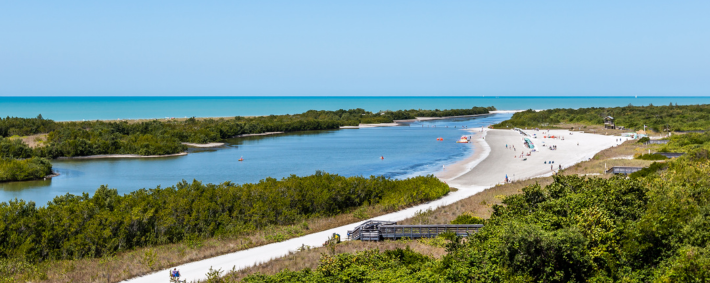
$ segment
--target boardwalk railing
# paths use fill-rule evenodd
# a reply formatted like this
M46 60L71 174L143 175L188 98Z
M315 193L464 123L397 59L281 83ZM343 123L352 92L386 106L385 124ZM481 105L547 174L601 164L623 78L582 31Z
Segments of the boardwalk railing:
M394 222L372 220L364 223L353 230L348 232L348 237L353 240L372 241L378 241L386 239L394 240L404 238L416 239L421 238L430 238L446 232L452 232L459 236L465 237L471 234L478 232L483 226L482 224L446 224L424 225L398 225Z
M646 167L639 167L619 166L614 166L606 171L606 173L621 174L630 174L636 172Z
M650 140L645 143L646 145L653 144L666 144L670 141L668 140Z

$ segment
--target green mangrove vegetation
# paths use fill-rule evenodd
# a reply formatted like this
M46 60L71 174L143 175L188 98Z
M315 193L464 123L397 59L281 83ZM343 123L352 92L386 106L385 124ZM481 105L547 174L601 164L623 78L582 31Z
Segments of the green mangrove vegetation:
M710 150L710 132L706 132L704 133L694 133L678 134L672 135L668 139L668 143L662 145L659 151L662 152L689 152L702 149Z
M605 117L609 116L613 117L616 126L622 126L629 129L643 129L645 124L648 129L658 132L702 130L710 130L710 105L686 105L680 106L676 105L658 106L648 105L650 106L635 106L600 108L560 109L552 109L539 111L529 110L516 113L509 120L493 125L498 128L513 127L552 127L559 124L572 124L603 125Z
M91 197L86 193L80 196L70 195L59 196L44 206L38 206L33 202L18 200L0 203L0 259L14 259L35 263L51 260L89 258L100 257L135 248L181 242L186 240L216 237L236 237L275 225L288 225L301 222L311 217L331 216L350 211L363 206L378 205L390 210L438 198L449 192L449 187L431 175L398 180L381 177L346 177L319 172L311 176L299 177L294 175L280 180L268 178L257 183L238 185L228 182L221 184L203 184L197 181L180 183L166 188L141 189L125 195L119 195L116 190L102 185Z
M40 179L52 174L52 165L47 159L35 157L19 160L21 159L4 158L0 158L0 182L15 181L19 181Z
M448 235L447 255L437 260L405 249L384 253L372 250L351 254L323 254L317 269L296 271L285 270L273 275L253 274L242 282L463 282L707 282L710 278L710 160L683 157L666 163L664 167L638 178L613 177L609 179L572 176L555 176L553 183L547 186L532 185L523 189L522 193L505 198L502 205L494 205L494 212L481 231L464 240ZM230 276L223 279L230 283Z
M0 118L0 137L23 136L38 134L47 134L45 142L32 151L31 156L45 157L49 158L112 154L160 155L177 153L187 150L181 142L204 143L220 141L240 135L270 132L287 132L334 129L347 125L357 125L361 123L388 123L398 119L412 119L416 117L435 117L484 114L496 108L490 107L475 107L468 109L434 110L403 110L374 113L359 109L328 111L319 111L311 110L304 113L292 115L275 115L255 117L241 117L214 119L158 120L136 122L124 121L102 121L60 122L44 119L41 115L35 118Z

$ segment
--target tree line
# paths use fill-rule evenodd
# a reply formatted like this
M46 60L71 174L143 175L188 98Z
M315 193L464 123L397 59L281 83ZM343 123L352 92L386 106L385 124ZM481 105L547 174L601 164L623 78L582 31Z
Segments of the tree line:
M513 127L550 127L560 124L572 124L603 125L605 117L610 116L614 118L614 125L636 130L645 128L658 132L702 130L710 130L710 105L701 105L633 106L629 105L624 107L565 109L554 109L538 111L531 110L515 113L510 119L493 126L498 128Z
M548 186L532 185L523 189L521 194L506 197L501 205L493 206L494 213L481 230L464 241L450 235L446 255L438 260L405 250L382 253L375 250L351 254L323 255L318 268L313 270L285 271L269 276L257 274L248 277L242 282L383 282L387 281L410 282L705 282L710 280L710 164L706 149L697 149L685 156L654 167L653 172L635 177L590 178L577 176L554 176L554 182Z
M244 134L257 134L267 132L288 132L335 129L345 125L357 125L361 123L386 123L398 119L412 119L416 117L439 117L443 116L484 114L496 108L490 107L474 107L469 109L433 110L403 110L374 113L359 109L328 111L319 111L311 110L304 113L292 115L275 115L256 117L235 117L231 119L201 119L191 118L184 120L157 120L138 122L114 121L55 122L39 116L35 118L18 118L12 117L0 118L0 136L4 137L33 135L47 133L46 141L32 151L31 156L50 158L108 154L124 154L157 155L178 153L187 150L181 142L204 143L220 141Z
M52 165L49 160L37 157L33 157L34 151L19 139L12 139L0 138L0 182L17 181L40 179L52 173Z
M381 177L346 177L320 172L306 177L292 176L278 180L269 177L257 183L238 185L228 182L221 184L203 184L197 181L180 183L166 188L141 189L121 196L115 190L102 185L91 197L87 192L81 195L68 194L56 197L45 206L38 206L32 201L15 200L0 203L0 258L17 258L34 263L48 260L99 257L140 247L168 244L196 238L203 239L218 236L236 236L266 228L272 225L290 225L312 217L337 215L362 206L379 205L389 210L438 198L449 192L449 187L431 175L398 180Z
M191 118L184 120L156 120L137 122L115 121L56 122L38 115L34 118L22 118L12 117L0 118L0 157L5 158L24 159L32 157L47 158L116 154L163 155L179 153L188 150L182 142L197 143L205 143L221 141L240 135L270 132L291 132L336 129L345 125L357 125L361 123L388 123L396 119L411 119L415 117L439 117L443 116L485 114L494 107L474 107L469 109L433 110L409 110L387 111L374 113L360 109L329 111L321 111L311 110L300 114L290 115L275 115L256 117L235 117L231 119L201 119ZM36 179L39 172L51 171L51 163L45 160L33 159L33 161L12 162L6 159L0 167L0 175L7 176L6 181L14 181ZM15 137L35 135L46 134L36 148L31 148ZM32 172L17 174L18 170L32 168ZM39 165L43 170L35 170Z

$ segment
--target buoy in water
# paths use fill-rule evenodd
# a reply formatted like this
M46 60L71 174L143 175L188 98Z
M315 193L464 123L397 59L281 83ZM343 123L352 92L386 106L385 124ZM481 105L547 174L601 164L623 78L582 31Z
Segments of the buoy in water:
M382 161L384 158L382 155L381 157Z

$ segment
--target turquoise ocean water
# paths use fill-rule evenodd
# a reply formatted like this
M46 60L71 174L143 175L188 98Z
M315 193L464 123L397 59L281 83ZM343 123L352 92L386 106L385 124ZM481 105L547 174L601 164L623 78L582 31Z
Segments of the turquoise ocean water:
M179 117L213 117L291 114L301 113L310 110L331 110L361 108L371 111L410 109L438 109L469 108L475 106L493 106L501 110L627 106L628 104L637 105L666 105L670 103L684 104L710 104L710 97L530 97L489 97L484 97L0 97L0 117L35 117L40 113L46 118L58 121L77 120L95 120Z

